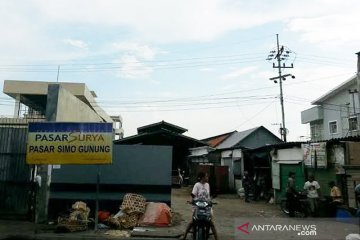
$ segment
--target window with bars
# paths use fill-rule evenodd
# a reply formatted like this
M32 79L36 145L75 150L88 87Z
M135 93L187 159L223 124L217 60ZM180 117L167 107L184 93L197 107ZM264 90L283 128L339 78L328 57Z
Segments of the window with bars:
M329 130L330 134L337 134L338 132L338 130L337 121L330 121L329 124Z
M314 124L314 123L310 125L310 135L312 140L319 140L323 138L323 133L324 129L323 124L318 124L320 123Z
M350 117L349 120L349 131L356 131L358 127L356 126L358 125L357 121L357 117L355 115L354 117Z

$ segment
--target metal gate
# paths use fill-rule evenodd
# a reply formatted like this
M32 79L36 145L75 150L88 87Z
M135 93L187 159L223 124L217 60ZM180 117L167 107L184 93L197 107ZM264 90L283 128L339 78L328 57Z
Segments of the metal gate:
M0 217L22 218L29 217L31 197L31 167L25 163L26 153L27 127L28 126L27 121L23 121L23 119L1 119L0 124Z

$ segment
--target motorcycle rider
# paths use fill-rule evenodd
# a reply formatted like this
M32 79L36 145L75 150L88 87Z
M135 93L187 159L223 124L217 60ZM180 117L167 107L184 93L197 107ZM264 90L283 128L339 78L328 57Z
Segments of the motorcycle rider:
M191 194L192 198L192 200L200 199L204 199L208 201L210 201L210 187L208 183L208 177L207 173L201 172L198 175L198 181L194 186ZM217 232L214 223L212 219L211 218L210 226L213 233L215 239L218 240ZM183 239L185 240L187 235L191 228L193 223L192 218L186 229ZM213 212L211 208L211 214L213 217Z

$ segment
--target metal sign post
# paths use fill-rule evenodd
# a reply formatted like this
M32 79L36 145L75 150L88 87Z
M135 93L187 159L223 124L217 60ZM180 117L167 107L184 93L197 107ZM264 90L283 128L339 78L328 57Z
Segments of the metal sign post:
M100 165L97 165L97 175L96 192L96 199L95 216L95 226L94 230L97 231L98 229L98 223L99 219L98 221L99 204L99 196L100 180Z

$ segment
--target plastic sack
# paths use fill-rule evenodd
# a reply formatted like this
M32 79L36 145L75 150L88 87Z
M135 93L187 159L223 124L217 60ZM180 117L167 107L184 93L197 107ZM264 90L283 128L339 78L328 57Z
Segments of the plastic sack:
M171 213L171 209L164 203L159 203L149 202L147 204L145 212L141 217L138 223L139 226L169 226L171 223L172 218Z

